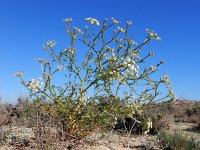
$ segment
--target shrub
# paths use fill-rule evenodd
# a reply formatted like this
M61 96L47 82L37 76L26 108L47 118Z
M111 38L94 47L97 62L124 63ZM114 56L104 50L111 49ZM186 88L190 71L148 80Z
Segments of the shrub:
M16 74L20 79L22 84L30 91L30 95L35 97L36 100L43 96L52 101L57 109L57 115L63 119L66 123L65 130L67 134L79 136L83 135L95 129L110 129L114 124L117 117L121 118L134 115L135 114L142 114L145 109L153 102L161 100L170 100L175 97L172 91L169 79L166 74L158 80L155 80L152 76L165 61L161 61L154 66L153 65L143 66L141 65L150 57L155 55L152 51L145 54L142 54L141 48L152 40L160 40L159 36L151 30L146 29L147 37L144 41L138 44L130 38L133 36L129 33L132 22L127 21L125 27L118 27L119 22L115 19L111 18L112 22L110 24L107 19L104 20L101 27L99 21L93 18L85 18L85 21L89 22L91 29L86 26L82 29L76 27L72 27L72 18L64 20L66 24L65 28L67 32L69 40L69 46L58 52L53 48L58 44L54 41L49 41L44 44L45 51L49 53L51 57L50 60L38 58L37 60L41 66L42 72L42 79L41 77L37 80L33 79L27 82L22 78L23 74L21 71ZM63 72L63 85L56 85L55 78L56 74L60 75ZM164 94L161 96L159 91L162 84L166 85L166 97ZM145 85L140 89L136 89L137 85ZM79 58L83 51L85 51L85 55ZM106 101L103 97L109 98ZM110 32L111 28L114 30Z
M174 118L175 116L175 121L192 123L198 123L198 121L200 117L200 107L198 106L193 107L195 106L190 107L192 106L188 107L190 108L181 108L181 107L175 111Z
M200 115L200 106L197 106L192 108L186 109L185 114L189 117L195 115Z
M196 132L199 132L200 134L200 118L198 118L198 120L195 125L194 125L192 129Z
M193 137L189 137L189 136L179 131L175 131L172 133L161 132L158 136L159 141L160 141L164 148L164 149L171 150L178 150L182 148L182 149L187 150L196 150L200 148L199 145L200 143L196 141L195 140Z

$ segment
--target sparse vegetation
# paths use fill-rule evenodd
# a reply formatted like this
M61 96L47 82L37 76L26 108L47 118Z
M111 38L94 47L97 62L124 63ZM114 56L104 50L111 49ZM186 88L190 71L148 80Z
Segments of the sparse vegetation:
M120 149L127 148L139 149L143 147L148 148L160 149L167 148L170 144L172 149L176 146L178 146L181 142L186 143L185 148L189 147L190 148L198 149L197 145L200 140L200 136L199 129L196 123L189 123L192 125L185 128L181 127L181 122L177 123L173 121L173 114L177 114L176 113L173 108L175 102L159 104L160 111L153 109L149 109L152 113L148 112L146 117L149 117L149 114L153 119L153 126L152 131L150 131L149 135L142 135L141 133L133 132L128 132L124 127L124 132L121 130L113 130L112 128L102 131L100 127L98 130L94 131L89 135L87 134L84 138L80 139L75 136L66 136L66 133L63 127L64 121L59 116L55 117L55 111L57 115L57 108L51 103L45 100L35 101L34 102L22 97L19 99L17 104L13 105L1 104L0 120L10 120L9 122L5 121L1 123L0 128L0 141L1 145L7 146L9 145L11 149L17 148L28 149L71 149L69 148L76 149L92 149L92 147L104 147L101 149L105 149L109 147L115 147L116 143ZM12 110L19 112L19 116L13 114ZM182 131L173 133L174 129L182 129ZM191 104L188 100L187 106ZM156 104L151 107L155 109ZM179 109L175 110L180 111L182 104ZM158 140L154 139L158 136ZM102 141L99 144L98 141ZM98 112L95 110L96 114ZM106 103L100 104L102 105ZM108 99L104 100L107 101ZM127 134L132 133L129 135Z
M194 138L193 137L189 137L189 136L179 131L175 131L171 133L161 132L158 136L159 139L162 144L163 145L164 145L163 149L166 150L198 150L200 148L199 146L199 142L196 142Z

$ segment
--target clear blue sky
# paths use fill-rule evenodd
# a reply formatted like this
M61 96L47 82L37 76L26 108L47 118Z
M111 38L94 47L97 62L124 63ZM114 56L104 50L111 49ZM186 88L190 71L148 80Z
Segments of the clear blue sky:
M72 17L76 26L81 27L84 25L83 19L87 17L92 17L101 20L113 17L121 21L132 20L134 24L133 27L134 35L140 39L145 38L145 33L144 29L148 28L152 29L158 33L162 39L161 42L152 42L150 46L156 53L155 59L163 59L167 62L162 68L161 72L167 72L171 80L173 89L178 98L185 98L197 100L200 100L200 0L123 0L43 0L0 0L0 70L0 94L3 94L4 101L15 101L17 96L26 93L25 89L14 75L19 70L25 70L25 79L37 78L39 73L39 66L34 60L35 58L47 56L42 47L43 43L48 40L55 40L62 45L66 42L66 32L65 34L63 19L68 17Z

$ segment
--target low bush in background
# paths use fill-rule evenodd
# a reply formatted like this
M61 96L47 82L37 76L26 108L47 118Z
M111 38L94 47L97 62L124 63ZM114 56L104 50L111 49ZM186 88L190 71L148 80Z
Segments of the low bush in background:
M172 133L161 132L158 136L158 138L163 146L163 149L168 150L198 150L200 145L199 145L200 143L196 142L194 138L193 137L189 137L189 136L179 131L175 131Z

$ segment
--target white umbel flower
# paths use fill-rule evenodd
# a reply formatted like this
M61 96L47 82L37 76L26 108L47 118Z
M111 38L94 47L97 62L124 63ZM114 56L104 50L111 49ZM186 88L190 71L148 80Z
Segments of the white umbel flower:
M85 21L89 21L91 24L95 24L99 26L100 24L98 20L94 18L89 17L84 19Z
M112 20L114 24L119 24L119 23L116 19L112 17L111 20Z
M125 29L121 28L122 27L117 27L117 29L121 32L125 32Z

